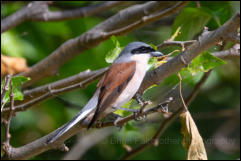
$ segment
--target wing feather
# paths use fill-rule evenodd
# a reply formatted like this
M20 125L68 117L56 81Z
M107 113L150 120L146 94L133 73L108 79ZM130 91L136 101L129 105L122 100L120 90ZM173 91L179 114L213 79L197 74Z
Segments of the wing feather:
M100 92L99 96L98 103L95 113L88 127L89 129L98 118L101 112L105 111L108 107L110 107L120 94L125 88L130 80L131 80L135 72L136 68L136 63L134 62L130 62L126 63L117 63L112 65L107 72L102 78L98 84L97 86L100 88Z

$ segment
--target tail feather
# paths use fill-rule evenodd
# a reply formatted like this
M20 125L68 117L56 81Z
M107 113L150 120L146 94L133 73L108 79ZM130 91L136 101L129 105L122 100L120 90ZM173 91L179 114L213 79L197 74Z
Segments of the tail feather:
M47 143L51 143L55 141L61 136L65 133L71 128L78 123L84 119L95 110L98 102L98 98L99 90L97 90L93 97L92 97L83 109L70 121L66 124L58 131L56 135L51 138L51 139L47 141Z
M51 143L55 141L66 132L75 125L81 121L89 114L93 111L93 109L89 109L83 112L82 111L76 115L73 119L66 124L58 131L56 135L49 140L48 139L48 143Z

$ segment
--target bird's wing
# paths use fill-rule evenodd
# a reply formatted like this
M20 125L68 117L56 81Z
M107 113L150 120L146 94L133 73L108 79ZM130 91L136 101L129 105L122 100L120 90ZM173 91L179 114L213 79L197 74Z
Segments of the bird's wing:
M107 72L102 78L98 84L98 88L100 89L99 99L98 100L98 104L94 115L89 125L89 129L98 118L99 114L105 110L113 104L113 103L118 97L125 88L133 76L135 72L136 68L136 62L132 61L134 62L128 62L118 63L112 64L112 65Z

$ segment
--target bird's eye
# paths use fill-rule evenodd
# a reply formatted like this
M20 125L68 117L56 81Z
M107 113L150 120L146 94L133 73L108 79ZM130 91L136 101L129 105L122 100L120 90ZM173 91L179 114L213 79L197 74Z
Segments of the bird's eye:
M143 46L132 50L131 53L134 54L141 54L144 53L142 54L152 52L156 50L152 49L154 48L148 47Z

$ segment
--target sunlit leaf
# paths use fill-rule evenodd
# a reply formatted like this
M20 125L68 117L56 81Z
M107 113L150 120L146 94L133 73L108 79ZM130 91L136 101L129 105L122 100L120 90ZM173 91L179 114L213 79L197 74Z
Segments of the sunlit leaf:
M121 45L120 44L119 42L115 36L112 36L111 39L113 42L115 46L115 47L108 52L105 58L105 59L107 63L111 63L118 57L121 52L123 48L119 46Z
M226 64L226 62L219 58L214 56L210 53L205 51L194 59L193 59L191 64L188 68L188 70L193 74L191 75L195 75L198 72L206 72L213 68L214 68L220 65Z
M157 46L151 43L149 44L154 50L158 50Z

